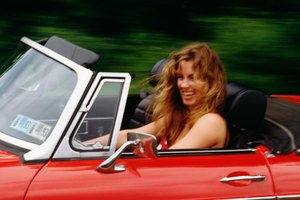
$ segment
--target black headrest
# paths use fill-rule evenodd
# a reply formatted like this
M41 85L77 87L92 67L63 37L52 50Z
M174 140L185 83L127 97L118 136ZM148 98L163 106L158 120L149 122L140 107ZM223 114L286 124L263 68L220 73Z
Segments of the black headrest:
M227 83L227 93L225 107L225 113L227 121L229 124L229 126L241 129L255 129L263 120L266 110L267 104L267 100L265 94L261 91L243 86L236 83Z
M153 87L155 87L157 84L160 78L161 73L166 64L167 64L168 60L169 59L163 58L165 59L162 59L156 62L156 63L153 67L149 75L150 79L149 84Z
M69 59L75 62L80 65L87 67L92 65L96 63L99 59L99 55L87 49L80 47L65 40L56 36L52 36L45 42L44 46Z

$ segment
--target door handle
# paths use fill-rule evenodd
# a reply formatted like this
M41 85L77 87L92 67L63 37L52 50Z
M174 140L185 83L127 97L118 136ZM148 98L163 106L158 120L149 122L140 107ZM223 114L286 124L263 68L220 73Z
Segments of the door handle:
M257 182L265 180L266 177L263 175L252 175L254 176L248 175L250 176L246 175L248 176L239 176L227 177L220 179L220 182L225 183L233 181L246 181L244 180L248 181L247 180L257 181Z

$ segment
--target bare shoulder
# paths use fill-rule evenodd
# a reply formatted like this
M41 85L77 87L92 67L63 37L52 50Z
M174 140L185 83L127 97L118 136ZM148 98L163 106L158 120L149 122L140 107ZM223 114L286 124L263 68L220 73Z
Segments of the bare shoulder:
M200 137L205 137L206 139L207 144L210 144L210 147L220 148L224 146L226 142L228 133L227 128L226 120L219 114L215 113L208 113L203 116L197 120L192 129L197 130L203 134L201 134L202 136Z
M191 128L191 129L186 132L183 136L179 138L175 144L169 148L176 149L181 149L192 148L196 149L213 148L223 148L226 142L227 133L227 129L226 122L222 116L216 113L208 113L199 118Z
M198 123L210 123L208 124L212 123L216 125L218 124L221 125L225 125L226 127L226 122L225 120L220 114L216 113L208 113L204 115L196 121L196 125Z

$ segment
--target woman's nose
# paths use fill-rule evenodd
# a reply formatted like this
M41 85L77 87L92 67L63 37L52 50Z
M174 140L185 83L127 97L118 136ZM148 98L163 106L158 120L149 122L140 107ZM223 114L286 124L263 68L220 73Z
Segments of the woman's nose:
M184 87L189 87L189 80L185 79L183 79L182 81L181 79L180 87L186 88Z

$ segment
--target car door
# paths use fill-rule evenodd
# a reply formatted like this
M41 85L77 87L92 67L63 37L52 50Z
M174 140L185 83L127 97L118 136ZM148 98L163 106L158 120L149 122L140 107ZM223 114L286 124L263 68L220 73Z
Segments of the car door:
M136 185L139 189L140 195L146 194L152 198L169 199L220 199L247 198L251 197L255 199L267 198L274 199L272 179L260 150L246 150L204 150L172 151L160 152L158 160L126 159L121 161L128 167L127 171L139 175L142 180L140 188L135 180L129 185ZM134 195L134 189L131 189L131 195Z
M131 154L124 154L118 162L126 167L125 171L116 173L104 174L95 170L98 165L103 161L103 159L89 160L78 160L50 161L39 173L31 185L27 193L26 199L78 199L236 199L274 199L272 179L260 150L239 150L225 151L221 150L197 151L169 151L159 152L158 158L153 160L150 159L137 157Z

